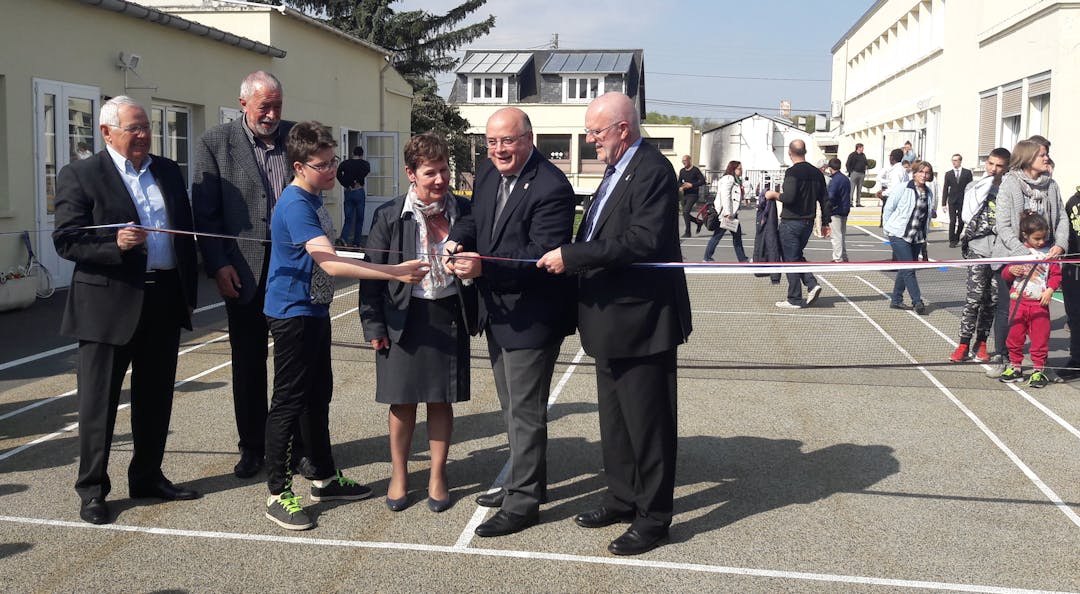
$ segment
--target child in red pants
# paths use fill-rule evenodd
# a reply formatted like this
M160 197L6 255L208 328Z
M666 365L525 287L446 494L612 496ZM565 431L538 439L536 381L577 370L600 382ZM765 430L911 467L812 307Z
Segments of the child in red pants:
M1002 277L1010 286L1010 325L1006 344L1009 354L1010 364L1000 376L1001 382L1018 382L1023 380L1022 366L1025 338L1030 338L1030 355L1034 369L1028 380L1028 387L1041 388L1049 383L1044 371L1051 329L1050 322L1049 305L1054 291L1060 286L1062 279L1060 264L1052 262L1008 265L1003 268ZM1019 237L1034 254L1046 254L1049 250L1047 243L1049 228L1046 219L1039 214L1031 213L1020 218Z

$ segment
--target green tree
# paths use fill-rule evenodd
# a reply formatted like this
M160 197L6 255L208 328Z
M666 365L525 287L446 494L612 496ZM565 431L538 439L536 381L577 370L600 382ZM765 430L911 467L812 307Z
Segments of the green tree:
M694 118L687 116L678 116L662 114L657 112L647 112L644 123L651 124L669 124L694 125Z
M413 88L414 94L411 122L412 134L434 131L446 137L450 145L453 163L459 172L473 168L467 134L468 123L454 106L449 105L438 93L437 74L452 71L458 60L450 55L457 49L488 33L495 24L495 17L490 15L482 21L457 28L460 23L483 6L487 0L467 0L443 15L435 15L423 10L396 11L390 7L391 0L278 0L324 20L333 27L392 51L391 62L395 69L403 75Z

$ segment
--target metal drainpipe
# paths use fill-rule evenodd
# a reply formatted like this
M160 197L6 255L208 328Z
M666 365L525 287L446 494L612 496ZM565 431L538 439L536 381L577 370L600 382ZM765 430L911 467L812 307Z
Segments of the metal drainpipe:
M386 59L386 64L379 70L379 87L378 91L379 95L379 132L385 132L385 93L384 74L387 69L391 67L391 63L388 56Z

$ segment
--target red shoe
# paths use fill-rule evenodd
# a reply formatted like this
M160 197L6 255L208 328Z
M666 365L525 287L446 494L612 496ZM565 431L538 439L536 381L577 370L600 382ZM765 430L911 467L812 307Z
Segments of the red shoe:
M985 363L990 361L990 357L987 351L985 341L980 341L977 345L975 354L974 355L974 360L981 363Z
M960 344L952 354L949 358L950 362L959 363L966 361L968 357L969 345L965 344Z

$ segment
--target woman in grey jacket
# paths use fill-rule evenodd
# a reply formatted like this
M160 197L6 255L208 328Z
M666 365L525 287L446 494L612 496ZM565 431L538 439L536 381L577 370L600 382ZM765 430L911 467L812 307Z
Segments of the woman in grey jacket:
M1003 177L996 201L996 236L992 256L998 258L1029 255L1029 251L1019 239L1018 228L1020 219L1025 210L1041 213L1047 220L1051 231L1049 257L1057 257L1065 253L1068 245L1069 221L1057 183L1050 176L1050 162L1047 146L1031 140L1019 141L1012 153L1009 165L1010 171ZM998 306L993 326L996 353L991 362L996 364L987 375L997 377L1003 369L1008 354L1005 345L1011 311L1008 293L1009 283L998 282ZM999 264L996 272L1001 273Z

